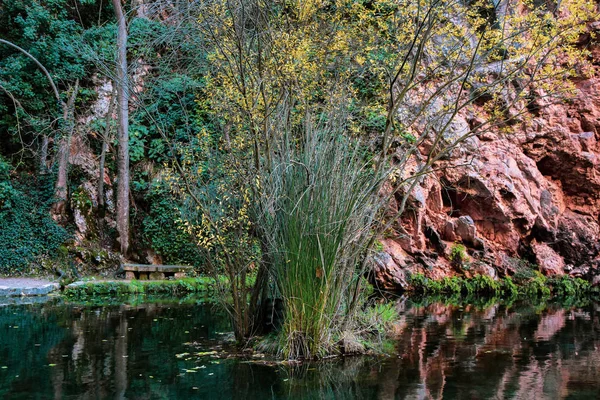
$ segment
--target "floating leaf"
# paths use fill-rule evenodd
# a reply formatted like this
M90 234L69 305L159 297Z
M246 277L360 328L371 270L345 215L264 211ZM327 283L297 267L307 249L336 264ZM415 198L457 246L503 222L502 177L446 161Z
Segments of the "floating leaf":
M199 352L195 354L198 356L205 356L217 354L217 351L208 351L206 352Z

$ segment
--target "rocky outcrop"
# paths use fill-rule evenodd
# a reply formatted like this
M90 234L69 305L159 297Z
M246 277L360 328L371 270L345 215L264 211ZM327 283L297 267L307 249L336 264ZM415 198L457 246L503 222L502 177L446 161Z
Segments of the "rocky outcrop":
M592 78L576 81L577 93L573 100L562 104L540 104L509 134L490 132L474 136L468 144L469 161L465 162L465 153L455 154L435 165L435 172L422 179L410 194L406 209L394 227L394 233L384 241L384 249L378 256L374 272L380 285L387 288L402 288L415 265L420 265L420 272L430 276L450 275L462 272L450 267L450 250L456 242L465 245L471 259L484 274L501 276L514 273L518 264L514 260L518 258L539 266L540 271L548 275L572 274L600 282L598 267L600 261L600 69ZM468 116L462 116L462 125L470 126ZM398 208L397 199L390 204L392 211ZM424 265L417 260L424 257L428 260Z

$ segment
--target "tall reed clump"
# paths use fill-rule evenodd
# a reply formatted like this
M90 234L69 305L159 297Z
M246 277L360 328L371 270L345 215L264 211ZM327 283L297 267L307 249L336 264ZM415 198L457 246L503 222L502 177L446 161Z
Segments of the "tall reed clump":
M263 228L265 247L269 252L272 260L271 272L284 305L284 320L281 332L280 353L287 358L314 358L330 353L336 341L352 319L359 297L361 280L366 264L366 253L374 241L375 230L373 226L382 207L382 199L377 195L385 176L365 161L359 145L344 137L329 123L316 127L308 125L300 142L285 140L273 159L272 167L262 178L261 198L262 212L260 224Z

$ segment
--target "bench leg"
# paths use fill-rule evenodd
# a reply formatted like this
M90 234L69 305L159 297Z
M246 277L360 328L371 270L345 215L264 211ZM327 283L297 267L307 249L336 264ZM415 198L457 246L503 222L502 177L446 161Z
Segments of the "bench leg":
M132 271L126 271L125 278L125 279L130 280L136 279L135 278L135 273Z
M165 274L162 272L153 272L149 274L149 279L152 280L164 280L165 278Z

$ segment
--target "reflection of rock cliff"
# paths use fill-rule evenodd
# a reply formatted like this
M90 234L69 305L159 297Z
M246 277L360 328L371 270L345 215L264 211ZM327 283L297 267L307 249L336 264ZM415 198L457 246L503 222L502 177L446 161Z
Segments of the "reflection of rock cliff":
M404 316L408 322L399 333L399 348L400 356L386 376L394 385L386 388L390 398L473 398L484 399L493 398L540 399L563 398L584 393L597 393L597 384L600 380L600 369L590 367L600 362L598 337L593 331L598 328L598 310L592 306L587 309L575 310L548 308L540 312L533 307L507 308L498 304L481 311L472 307L458 307L435 304L430 306L409 309Z
M408 208L395 228L395 232L382 241L385 253L378 256L377 269L381 282L388 288L402 287L406 270L419 271L435 277L451 273L449 254L452 243L458 241L465 245L478 273L501 274L514 272L513 258L522 258L539 265L542 272L548 275L569 273L597 280L600 246L599 240L600 230L600 73L593 77L577 82L578 94L574 100L562 105L538 104L514 133L505 135L487 132L474 138L470 144L471 154L452 157L436 165L437 173L424 179L412 194ZM461 121L468 126L468 117Z

